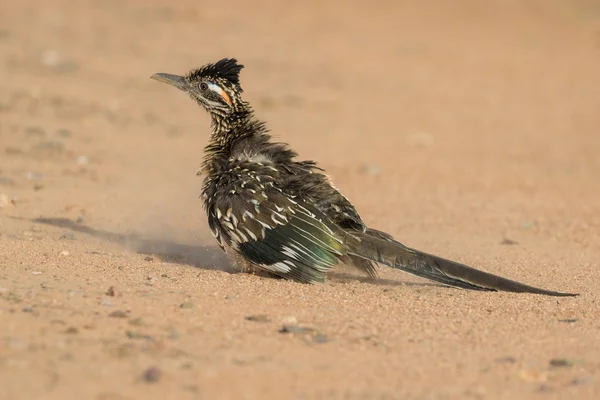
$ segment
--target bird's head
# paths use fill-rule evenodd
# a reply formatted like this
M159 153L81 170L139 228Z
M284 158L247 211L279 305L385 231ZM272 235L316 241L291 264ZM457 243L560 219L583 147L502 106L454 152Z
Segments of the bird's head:
M244 103L241 98L242 89L239 83L239 74L243 66L237 63L236 59L229 59L225 58L215 63L208 64L201 67L190 72L185 76L181 76L163 73L155 73L151 78L171 85L188 93L192 99L196 101L215 117L222 117L240 110Z

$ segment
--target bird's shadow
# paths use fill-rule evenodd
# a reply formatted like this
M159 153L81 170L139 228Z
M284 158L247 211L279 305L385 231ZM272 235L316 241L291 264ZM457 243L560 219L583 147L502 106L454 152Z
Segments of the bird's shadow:
M165 262L187 265L206 270L219 270L232 273L239 272L229 261L221 249L215 246L187 245L164 239L146 239L135 233L125 234L96 229L66 218L46 218L40 217L32 220L32 222L57 227L75 232L83 233L94 237L132 249L140 254L151 255Z
M65 218L48 218L40 217L32 220L32 222L57 227L75 232L83 233L103 240L130 248L141 254L151 255L165 262L187 265L206 270L218 270L230 273L240 273L239 269L232 265L229 259L219 247L182 244L163 239L146 239L135 233L126 234L107 231L93 228L81 223ZM426 287L430 286L439 287L444 286L436 283L422 282L409 282L378 278L372 278L339 271L331 271L329 275L330 281L341 283L356 281L381 286L407 286Z

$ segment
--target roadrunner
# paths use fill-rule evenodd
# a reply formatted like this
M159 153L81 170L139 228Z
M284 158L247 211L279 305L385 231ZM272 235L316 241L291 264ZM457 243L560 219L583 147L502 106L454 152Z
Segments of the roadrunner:
M208 111L212 119L212 132L205 150L204 162L198 173L205 176L202 189L202 196L210 227L221 249L249 267L303 283L325 283L327 272L340 262L355 266L375 279L376 275L375 262L447 285L471 290L522 292L559 296L575 295L545 290L507 279L407 247L396 241L389 234L367 227L353 205L332 184L321 168L314 161L295 161L297 154L284 143L273 142L264 123L256 118L250 104L242 99L239 75L243 66L234 59L223 59L192 71L185 76L157 73L151 77L188 93L191 98Z

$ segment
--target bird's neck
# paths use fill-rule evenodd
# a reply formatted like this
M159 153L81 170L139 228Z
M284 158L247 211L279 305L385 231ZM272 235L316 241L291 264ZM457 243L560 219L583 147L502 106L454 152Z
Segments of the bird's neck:
M228 159L232 156L235 149L241 147L237 145L247 141L253 142L257 139L261 142L268 141L267 130L264 123L256 118L252 109L246 102L243 107L232 113L211 113L212 122L211 127L211 137L205 149L205 155L203 169L208 173L214 172L220 162Z

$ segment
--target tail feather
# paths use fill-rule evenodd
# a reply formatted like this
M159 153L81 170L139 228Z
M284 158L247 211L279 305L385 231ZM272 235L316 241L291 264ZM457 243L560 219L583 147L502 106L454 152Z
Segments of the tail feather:
M576 294L551 291L538 288L492 274L446 259L411 249L392 239L384 239L380 237L374 237L366 233L352 234L361 241L352 245L350 253L356 256L371 260L427 279L451 286L472 290L518 292L540 294L552 296L578 296Z

